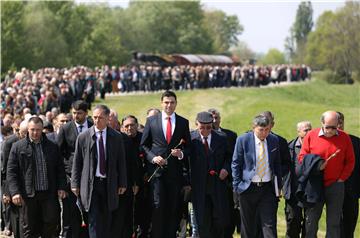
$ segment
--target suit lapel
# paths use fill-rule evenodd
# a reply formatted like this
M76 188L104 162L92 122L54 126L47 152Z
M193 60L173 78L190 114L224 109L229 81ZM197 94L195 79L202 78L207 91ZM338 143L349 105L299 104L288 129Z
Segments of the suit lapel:
M164 143L167 144L166 138L165 138L162 125L162 113L159 113L157 116L156 124L157 122L157 127L161 129L159 130L161 133L161 138L162 138Z
M73 121L71 125L73 132L75 136L75 139L78 135L78 132L75 122Z
M256 165L256 149L255 138L254 138L255 136L253 132L249 134L250 138L249 138L251 149L252 147L253 154L252 161L255 167Z

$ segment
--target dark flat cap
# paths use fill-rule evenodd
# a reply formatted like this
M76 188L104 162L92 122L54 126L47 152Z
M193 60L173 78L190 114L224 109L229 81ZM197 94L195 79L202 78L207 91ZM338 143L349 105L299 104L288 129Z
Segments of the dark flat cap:
M199 112L197 115L196 119L199 123L208 124L213 122L213 118L211 113L204 111L203 112Z

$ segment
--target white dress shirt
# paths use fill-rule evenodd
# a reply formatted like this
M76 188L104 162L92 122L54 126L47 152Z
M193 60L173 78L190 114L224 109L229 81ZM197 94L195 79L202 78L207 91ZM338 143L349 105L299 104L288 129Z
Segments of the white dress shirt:
M76 121L75 123L78 133L80 133L80 125L84 126L83 127L81 133L87 130L88 128L88 123L86 119L85 122L82 124L78 124Z
M267 182L271 181L271 173L269 165L268 150L267 144L267 140L266 139L262 142L264 143L264 148L265 152L264 155L266 170L265 168L265 173L262 179L257 175L259 174L255 174L253 178L252 177L252 182ZM256 169L258 165L258 158L261 148L261 141L259 138L258 139L254 133L255 141L256 160Z

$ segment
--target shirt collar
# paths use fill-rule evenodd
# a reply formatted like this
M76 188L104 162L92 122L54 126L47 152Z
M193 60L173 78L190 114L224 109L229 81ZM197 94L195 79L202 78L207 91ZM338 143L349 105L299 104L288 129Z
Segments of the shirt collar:
M103 132L103 136L106 135L107 131L107 127L105 127L102 131ZM100 131L99 129L94 126L95 133L98 134Z
M254 132L255 144L259 145L261 142L261 141L255 134ZM263 141L265 145L266 143L266 137L264 141Z
M80 124L75 121L74 121L76 125L77 128L82 125L84 129L85 128L88 128L88 123L86 119L85 122L82 124Z
M207 136L207 140L210 141L211 139L211 133ZM199 133L201 137L202 140L204 140L204 136Z
M319 132L318 136L321 137L321 136L325 136L322 126L319 131ZM336 134L334 135L338 136L339 135L338 130L336 130Z
M169 116L163 111L162 112L162 120L166 120ZM175 113L173 112L170 116L170 117L172 121L175 120Z

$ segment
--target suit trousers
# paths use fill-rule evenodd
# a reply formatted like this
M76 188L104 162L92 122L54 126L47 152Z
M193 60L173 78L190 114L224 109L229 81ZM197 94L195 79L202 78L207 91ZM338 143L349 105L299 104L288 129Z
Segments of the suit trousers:
M325 188L325 202L318 202L314 207L306 208L306 238L316 238L318 229L318 223L321 217L322 212L324 204L326 204L326 238L339 238L341 233L340 224L342 213L344 194L344 182L336 182Z
M24 202L20 209L20 222L22 223L23 235L24 238L36 238L40 236L43 238L53 238L56 234L59 221L59 205L57 197L46 192L36 192L34 197L30 198L24 198Z
M100 179L95 177L94 182L93 189L90 206L88 214L89 224L89 238L107 238L110 236L111 220L111 214L108 207L107 196L107 192L106 185L107 187L106 179Z
M273 238L277 237L277 217L278 199L275 195L273 187L271 181L262 185L263 186L258 186L252 182L247 190L240 194L239 199L240 206L241 226L241 238L252 238L257 237L257 234L262 233L264 237L269 238ZM260 227L261 231L257 231L258 227Z
M162 177L156 177L151 181L152 193L153 208L152 217L152 230L151 234L153 238L175 238L178 226L179 208L181 186L179 182Z
M76 196L70 190L70 184L68 184L68 191L67 189L68 196L60 201L61 209L61 228L60 237L67 238L76 238L83 237L83 235L80 235L81 231L81 217L79 209L76 204L76 200L77 200Z
M343 216L341 224L342 231L341 234L341 238L353 238L354 236L355 229L357 224L359 209L359 199L354 197L353 195L345 192L343 208Z
M286 238L298 238L300 237L305 238L305 221L304 217L305 209L297 205L297 201L298 200L295 199L291 200L285 200L285 207L286 227Z

